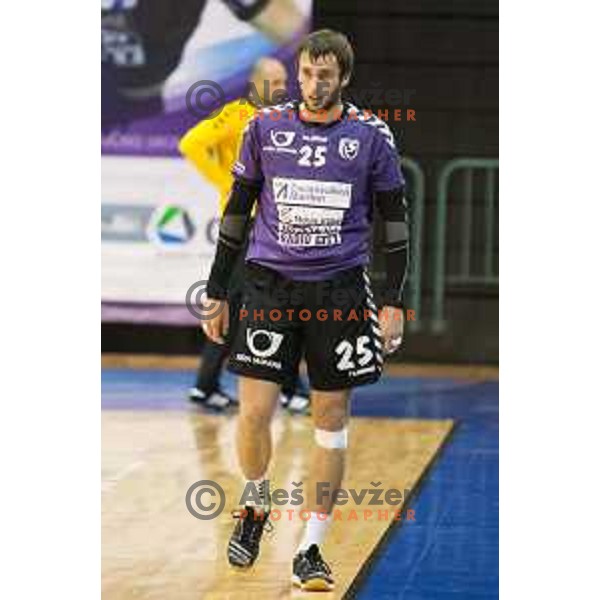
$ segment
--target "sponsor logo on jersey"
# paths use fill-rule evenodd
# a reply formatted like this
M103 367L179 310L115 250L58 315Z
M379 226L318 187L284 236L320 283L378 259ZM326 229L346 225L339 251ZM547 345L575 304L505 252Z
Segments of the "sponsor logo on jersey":
M280 244L285 246L320 247L326 247L340 244L342 240L341 227L345 210L312 207L279 205L278 210L279 217L278 232L278 240Z
M346 160L351 160L355 159L358 155L360 144L359 139L347 138L340 138L338 149L341 157Z
M302 139L304 141L322 143L327 143L328 139L326 136L312 135L303 135Z
M271 130L270 135L271 141L274 146L278 148L289 147L293 142L296 134L292 131L281 131Z
M351 202L352 184L342 182L313 180L279 177L274 177L273 182L273 194L276 203L344 209L349 208Z
M338 245L342 242L341 230L345 211L350 207L352 190L352 184L347 183L287 178L273 178L273 192L278 211L279 220L278 227L278 242L284 246L307 247L324 247Z
M282 131L270 130L270 139L273 145L262 146L262 150L266 152L286 153L292 155L296 155L298 151L294 148L290 147L294 141L296 133L292 131Z

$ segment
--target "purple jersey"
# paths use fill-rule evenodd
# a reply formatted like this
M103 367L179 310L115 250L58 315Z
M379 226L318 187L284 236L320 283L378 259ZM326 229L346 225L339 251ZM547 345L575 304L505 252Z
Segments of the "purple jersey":
M264 265L291 279L309 281L329 279L335 272L369 263L373 202L373 192L396 189L404 184L392 133L383 121L372 115L366 115L354 106L346 104L342 117L328 124L306 122L300 118L297 102L260 110L249 123L245 131L239 158L233 169L234 177L243 180L262 183L255 222L251 232L246 259Z

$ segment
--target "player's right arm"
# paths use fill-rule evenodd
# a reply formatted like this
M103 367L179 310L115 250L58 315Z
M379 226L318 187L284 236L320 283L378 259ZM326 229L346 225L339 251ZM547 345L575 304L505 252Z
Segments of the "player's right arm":
M204 331L210 339L218 343L223 343L227 327L227 291L232 272L242 250L249 230L253 210L262 188L263 183L258 138L258 121L252 118L245 131L239 157L233 168L235 179L220 225L216 252L207 286L207 295L210 302L224 303L223 309L210 311L215 316L203 323Z

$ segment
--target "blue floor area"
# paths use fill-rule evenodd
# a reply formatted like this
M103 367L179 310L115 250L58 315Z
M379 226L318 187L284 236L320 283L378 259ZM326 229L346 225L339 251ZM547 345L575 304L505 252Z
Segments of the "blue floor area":
M352 410L354 416L400 418L450 418L456 421L454 432L421 482L410 504L415 511L416 521L393 527L357 582L355 590L357 599L444 600L498 599L498 404L499 388L497 382L470 383L457 380L385 377L377 384L357 389L353 397ZM102 376L102 409L190 410L184 392L193 382L193 373L186 371L104 370ZM226 391L235 393L235 378L227 373L223 385Z
M448 417L458 420L454 432L425 478L410 505L415 510L416 522L407 521L393 529L384 546L375 556L370 570L358 588L357 599L381 598L412 600L469 600L498 598L498 500L499 496L498 479L498 382L487 382L450 388L432 395L424 394L405 411L402 402L394 403L393 415L400 417Z

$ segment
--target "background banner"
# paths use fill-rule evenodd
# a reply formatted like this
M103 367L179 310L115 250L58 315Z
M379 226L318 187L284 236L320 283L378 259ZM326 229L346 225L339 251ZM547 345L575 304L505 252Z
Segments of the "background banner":
M218 194L215 188L178 154L177 144L183 134L213 110L245 94L253 65L263 56L276 56L288 66L290 83L294 82L293 56L298 43L308 28L312 0L179 0L175 3L158 0L102 0L102 284L103 320L186 324L195 321L185 308L185 292L196 281L207 277L214 251L218 224Z

